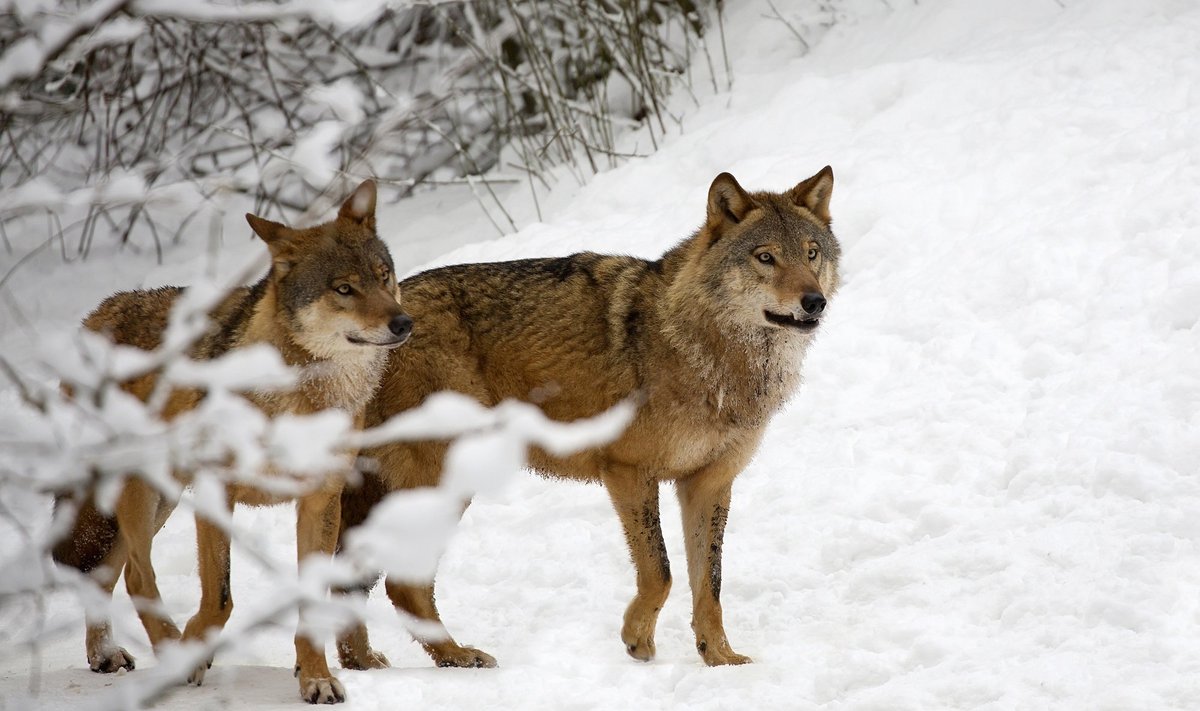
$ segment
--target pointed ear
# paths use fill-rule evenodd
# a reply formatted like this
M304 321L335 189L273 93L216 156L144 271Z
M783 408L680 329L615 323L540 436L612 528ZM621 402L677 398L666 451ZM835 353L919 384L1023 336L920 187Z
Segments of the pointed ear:
M735 224L741 222L750 211L755 207L755 203L749 194L742 188L731 174L724 172L716 177L710 187L708 199L708 215L710 223L727 221Z
M788 194L796 204L809 210L827 226L831 224L831 218L829 207L834 178L832 168L827 165L813 176L796 185Z
M265 219L249 213L248 212L245 216L253 231L265 242L269 245L283 239L289 229L283 224Z
M377 192L375 181L371 180L366 180L358 186L342 205L338 214L339 219L356 222L372 228L374 227Z
M280 223L272 221L247 213L246 218L252 229L267 245L277 272L280 276L286 272L290 265L289 259L292 253L292 242L289 238L292 233L291 229Z

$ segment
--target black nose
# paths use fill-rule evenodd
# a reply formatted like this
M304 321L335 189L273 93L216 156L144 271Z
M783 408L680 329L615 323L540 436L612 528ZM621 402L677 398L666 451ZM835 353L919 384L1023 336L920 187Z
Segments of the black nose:
M804 311L811 315L820 314L825 309L826 303L826 299L821 293L810 292L804 294L801 299L801 305Z
M402 314L393 317L388 324L389 330L400 339L409 335L413 326L413 319L407 315Z

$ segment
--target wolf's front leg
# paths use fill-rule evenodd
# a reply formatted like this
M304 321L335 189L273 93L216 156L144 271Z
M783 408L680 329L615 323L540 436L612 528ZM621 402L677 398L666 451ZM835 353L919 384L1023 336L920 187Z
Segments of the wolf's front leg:
M732 479L742 468L718 465L704 469L677 482L677 491L681 506L690 585L693 599L693 626L697 650L708 666L750 663L751 659L732 650L725 632L720 600L723 538L730 503Z
M298 562L302 564L306 558L314 554L333 556L339 525L341 505L341 488L331 491L323 489L299 499L297 503L297 546ZM301 697L310 703L330 704L344 702L345 691L341 684L330 672L326 658L323 644L316 644L305 631L305 608L300 609L300 629L295 637L296 657L296 674L299 679Z
M627 608L622 629L622 639L630 656L647 662L655 656L654 634L658 615L669 593L671 585L671 572L660 525L658 480L645 473L632 468L613 468L604 474L603 481L623 526L637 575L637 594Z

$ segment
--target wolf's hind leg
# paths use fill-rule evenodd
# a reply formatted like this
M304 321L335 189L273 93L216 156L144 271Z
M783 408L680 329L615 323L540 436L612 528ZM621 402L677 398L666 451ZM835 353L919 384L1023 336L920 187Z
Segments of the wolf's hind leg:
M389 598L397 608L422 621L436 624L442 633L435 638L414 635L438 667L463 667L492 668L497 666L496 658L478 649L458 644L449 634L441 620L435 602L433 585L416 586L387 581L385 586Z
M612 469L604 474L603 481L623 526L637 576L637 593L627 608L622 629L622 639L630 656L642 661L650 661L655 654L654 636L658 615L669 593L671 585L671 572L660 525L658 480L643 472L630 468Z
M704 470L677 482L677 491L681 506L690 585L693 599L693 626L697 650L708 666L737 665L752 662L751 658L736 652L732 649L726 635L720 599L723 537L730 503L732 478L740 470L740 466L735 469L723 468L717 471Z
M183 641L202 640L209 634L223 629L233 609L230 581L230 540L226 532L197 513L195 520L201 594L199 609L188 622L183 633ZM188 684L200 686L212 661L211 655L206 662L198 666L189 676ZM227 511L232 509L233 501L227 498Z
M371 648L366 624L359 620L355 625L337 637L336 647L340 665L343 669L357 670L380 669L387 668L391 665L383 654ZM347 595L357 593L367 596L378 581L376 580L353 588L334 589L334 595Z
M112 641L111 604L115 586L127 561L126 546L121 537L115 514L106 514L98 509L93 496L89 495L80 500L77 495L65 494L55 498L55 515L68 514L74 517L70 531L51 549L52 558L59 565L75 569L86 575L99 590L94 603L85 605L86 638L85 650L90 670L100 673L112 673L121 669L132 670L135 666L134 657ZM60 506L68 507L66 513L58 511Z
M164 642L175 641L180 638L179 630L165 613L151 559L152 541L155 534L174 506L162 501L162 497L144 482L131 478L126 484L117 506L117 516L121 537L126 545L128 558L125 568L126 588L134 603L152 645L157 651Z
M337 550L341 552L344 548L346 532L364 523L372 508L389 493L390 488L379 475L373 472L359 472L361 478L354 484L348 483L343 487ZM365 622L357 621L353 627L338 635L336 645L340 665L345 669L359 670L388 668L390 664L383 654L371 648ZM334 595L345 595L357 593L367 596L378 582L379 574L373 579L363 581L360 585L334 590Z
M99 673L112 673L122 669L131 670L135 669L135 659L129 652L114 643L109 615L107 609L101 618L87 620L85 647L90 670ZM102 590L105 598L111 601L113 590L126 561L125 544L118 539L101 565L91 572L90 576Z

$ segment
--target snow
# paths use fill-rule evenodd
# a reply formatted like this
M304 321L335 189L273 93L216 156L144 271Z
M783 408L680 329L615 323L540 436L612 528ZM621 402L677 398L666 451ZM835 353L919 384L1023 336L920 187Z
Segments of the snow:
M331 154L346 128L346 124L341 120L318 121L307 135L297 141L289 161L301 170L307 182L311 185L327 185L337 175L337 164Z
M68 20L52 16L40 24L37 35L22 37L4 50L0 57L0 89L5 89L13 83L34 76L45 63L48 58L56 55L58 49L65 45L73 36L116 12L128 0L100 0L83 9L74 17Z
M381 206L380 222L399 267L594 251L655 256L699 225L709 180L726 169L748 188L784 189L829 163L836 173L832 213L844 249L843 282L808 360L802 392L774 422L757 457L736 484L726 540L723 599L732 646L756 660L744 668L704 668L693 648L677 504L664 491L662 520L677 584L660 617L656 660L646 665L627 658L619 640L620 618L635 586L620 527L601 488L525 477L477 499L460 524L439 571L439 606L451 634L498 657L493 670L434 669L378 590L367 603L373 642L393 663L389 671L339 672L353 708L1191 709L1200 692L1200 245L1200 8L1182 0L1017 0L1007 3L937 0L850 3L809 55L763 1L729 4L725 28L734 70L732 91L674 102L684 126L653 155L597 176L579 189L564 181L540 206L543 222L518 204L519 234L490 241L487 223L426 195L408 206ZM202 248L183 244L175 251L198 261L137 268L98 249L87 262L61 265L50 251L4 286L0 350L20 364L33 329L64 327L112 290L186 280L201 271ZM39 650L8 649L0 657L0 708L28 708L31 684L42 708L74 708L154 665L128 599L117 595L115 633L142 665L127 678L91 674L84 661L81 625ZM161 708L296 708L290 619L222 651L201 689L179 688ZM154 543L160 589L176 621L190 616L198 600L190 519L176 515ZM251 559L235 550L233 630L277 595L277 583ZM295 543L291 510L240 509L234 519L283 559ZM47 613L55 622L79 615L77 601L54 597ZM774 3L799 28L821 27L799 7ZM34 610L0 608L0 630L34 617ZM261 248L240 238L222 246L233 256ZM630 134L627 148L645 150L645 138Z
M334 83L308 91L308 99L313 103L325 106L340 120L353 125L362 121L364 113L362 94L350 79L342 79Z

